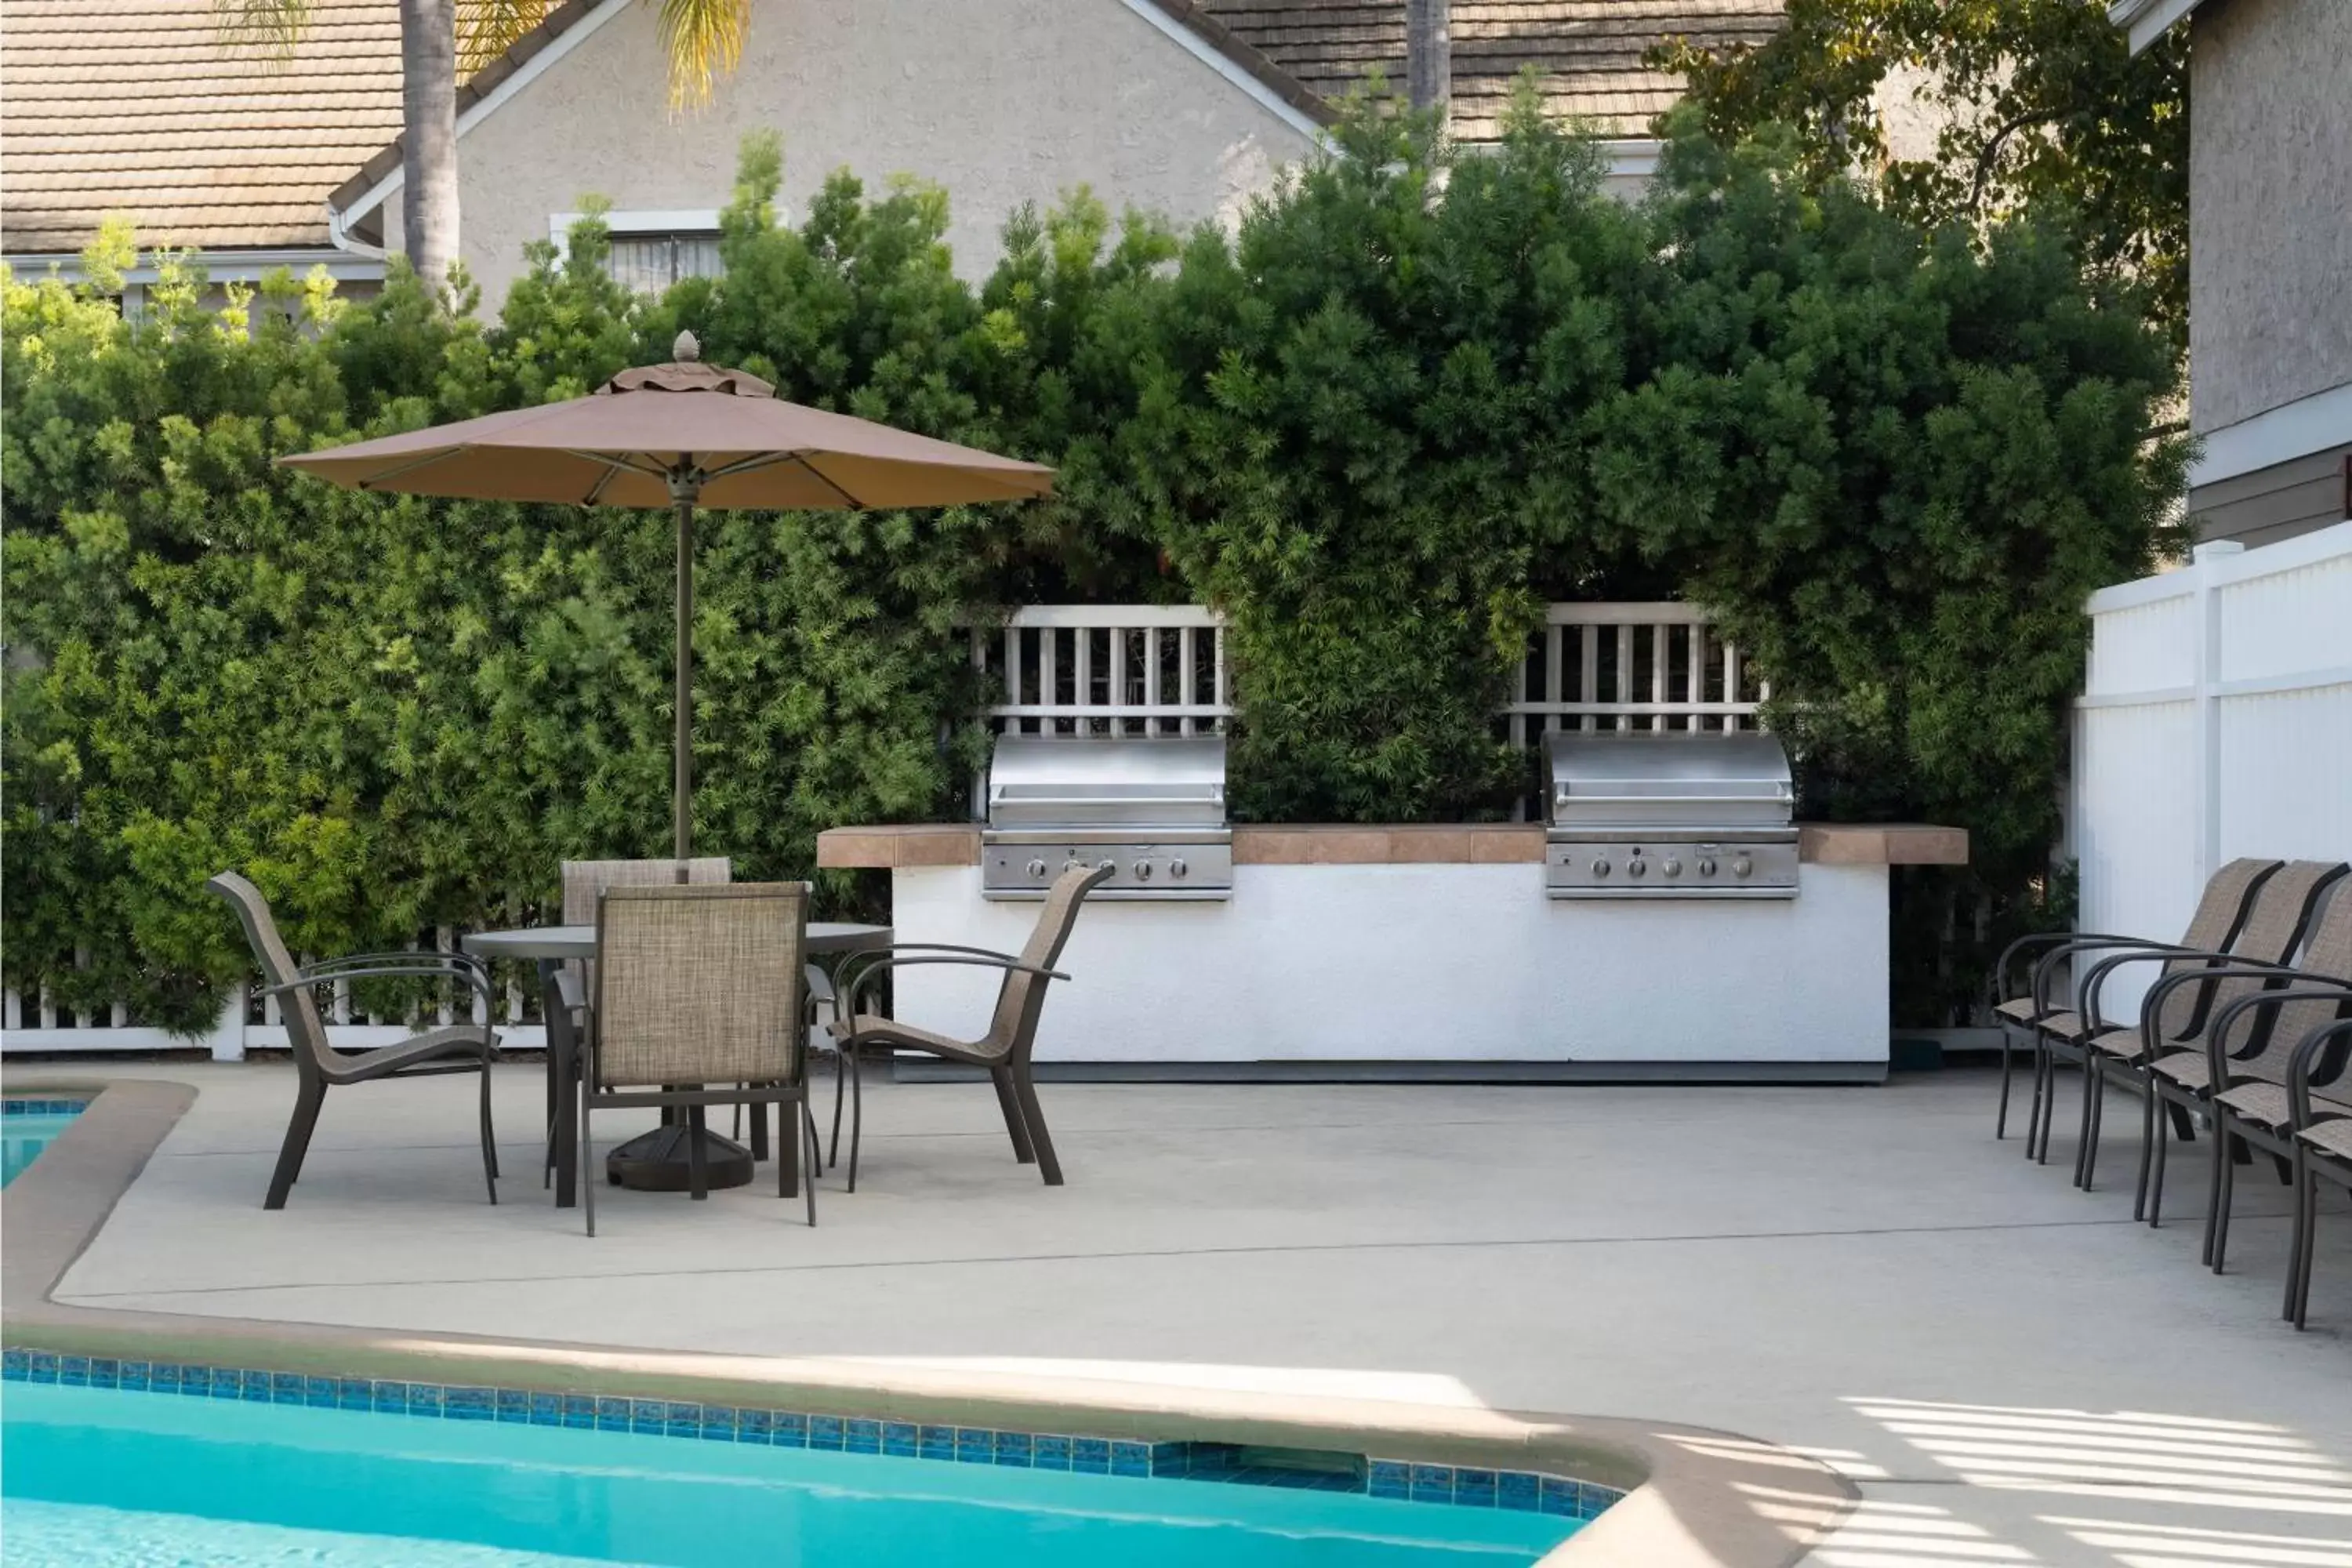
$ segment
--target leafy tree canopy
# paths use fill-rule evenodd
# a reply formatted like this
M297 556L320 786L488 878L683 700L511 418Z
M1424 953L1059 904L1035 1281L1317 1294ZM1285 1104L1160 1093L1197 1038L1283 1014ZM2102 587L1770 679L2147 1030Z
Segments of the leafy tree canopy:
M1926 226L1957 220L1977 227L2027 209L2067 222L2092 267L2144 276L2151 311L2185 344L2188 279L2189 81L2185 30L2176 28L2135 58L2124 32L2107 21L2105 0L1789 0L1785 27L1764 45L1711 51L1677 40L1654 52L1654 62L1684 74L1713 134L1728 142L1777 122L1799 131L1804 165L1818 178L1862 168L1878 172L1893 208ZM1898 156L1890 145L1889 122L1897 111L1920 111L1936 129L1931 153Z

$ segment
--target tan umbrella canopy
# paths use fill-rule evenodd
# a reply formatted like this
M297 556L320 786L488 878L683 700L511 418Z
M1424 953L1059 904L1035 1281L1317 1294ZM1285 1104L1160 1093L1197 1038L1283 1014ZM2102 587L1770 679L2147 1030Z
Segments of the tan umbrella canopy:
M677 521L675 853L683 861L691 851L691 702L694 510L699 505L736 509L895 509L1038 498L1050 493L1052 468L779 400L769 384L744 373L702 364L691 332L681 332L671 363L622 371L589 397L507 412L278 460L348 488L454 498L675 510Z

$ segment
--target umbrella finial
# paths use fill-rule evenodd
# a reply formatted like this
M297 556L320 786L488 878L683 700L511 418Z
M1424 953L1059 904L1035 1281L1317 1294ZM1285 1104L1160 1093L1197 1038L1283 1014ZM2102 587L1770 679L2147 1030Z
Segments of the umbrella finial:
M698 360L700 352L698 340L690 331L681 331L676 338L673 348L673 358L676 363L691 363Z

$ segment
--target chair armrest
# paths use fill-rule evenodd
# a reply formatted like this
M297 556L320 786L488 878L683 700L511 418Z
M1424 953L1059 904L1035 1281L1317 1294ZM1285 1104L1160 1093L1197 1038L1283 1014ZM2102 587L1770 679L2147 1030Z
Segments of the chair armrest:
M2225 1059L2241 1059L2254 1053L2251 1043L2243 1051L2227 1052L2226 1040L2229 1026L2242 1014L2257 1007L2273 1007L2293 1001L2334 1001L2340 1004L2352 996L2352 981L2341 981L2324 976L2296 973L2296 984L2284 989L2262 991L2228 1004L2207 1026L2207 1037L2215 1074L2214 1084L2220 1088Z
M2288 1082L2292 1127L2300 1130L2315 1124L2309 1091L2315 1085L2332 1082L2342 1075L2345 1065L2345 1053L2339 1049L2325 1078L2315 1072L2321 1051L2336 1039L2352 1047L2352 1018L2343 1018L2313 1030L2298 1044L2289 1063Z
M444 962L488 973L488 962L478 955L457 950L407 950L352 954L320 962L305 967L301 973L329 978L336 977L331 972L349 966L393 963L418 963Z
M2126 942L2137 940L2111 934L2067 931L2034 933L2013 940L1997 960L1989 974L1989 1007L2012 998L2006 993L2006 977L2012 961L2037 945L2072 943L2081 942ZM2027 976L2028 990L2032 990L2033 971L2029 970Z
M2165 1000L2180 986L2233 978L2276 978L2296 974L2290 966L2242 960L2231 963L2158 978L2142 997L2140 1025L2144 1045L2152 1055L2158 1044L2155 1032L2155 1020Z
M469 965L440 965L426 963L339 965L323 973L308 970L291 981L260 989L259 995L268 996L342 980L396 977L463 978L484 999L486 1005L494 1000L487 973Z
M2116 970L2138 963L2161 962L2171 963L2202 956L2207 963L2175 975L2159 975L2141 1001L2141 1019L2144 1024L2148 1015L2149 999L2159 988L2166 996L2184 984L2209 982L2217 976L2221 968L2233 965L2256 967L2261 962L2236 958L2225 952L2170 944L2157 944L2133 949L2094 963L2082 975L2078 987L2078 1008L2088 1022L2099 1023L2098 1002L2107 977Z
M950 954L900 957L887 954L860 971L847 991L844 1016L850 1019L857 1016L859 997L879 975L898 967L934 964L967 965L1030 973L1050 980L1070 980L1069 974L1029 963L1018 959L978 950L965 950Z
M849 997L856 989L865 966L903 952L942 952L965 954L993 961L1017 962L1016 956L990 950L956 944L909 942L856 950L848 953L836 966L833 979L838 999Z
M2035 965L2030 990L2039 1010L2048 1011L2047 983L2062 962L2077 952L2109 952L2119 948L2132 950L2106 962L2109 969L2125 963L2159 958L2167 960L2200 955L2215 962L2226 962L2229 955L2200 949L2137 938L2096 936L2072 941L2044 955ZM2091 997L2084 995L2082 1002L2086 1005Z

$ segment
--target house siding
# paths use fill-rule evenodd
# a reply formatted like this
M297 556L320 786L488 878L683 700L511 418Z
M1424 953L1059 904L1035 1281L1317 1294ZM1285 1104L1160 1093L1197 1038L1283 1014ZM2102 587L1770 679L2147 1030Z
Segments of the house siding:
M2352 3L2343 0L2210 0L2194 13L2191 38L2191 425L2200 435L2232 426L2282 405L2352 382L2352 93L2346 90L2347 60L2352 60Z
M2332 447L2192 489L2188 499L2189 514L2200 542L2233 539L2252 549L2352 520L2352 480L2347 479L2346 464L2352 459L2352 438Z
M830 172L846 166L878 194L890 175L908 172L947 188L956 270L977 279L993 268L1006 216L1024 201L1049 205L1064 191L1087 184L1111 206L1159 211L1185 225L1208 217L1229 221L1312 145L1302 132L1118 0L866 0L855 7L783 6L759 10L738 71L719 83L715 102L699 111L670 111L655 7L631 5L464 135L460 144L464 260L494 303L523 268L523 246L548 237L549 218L601 195L619 211L718 208L729 200L742 136L772 127L785 136L784 213L800 214ZM386 204L387 244L400 245L396 191Z

